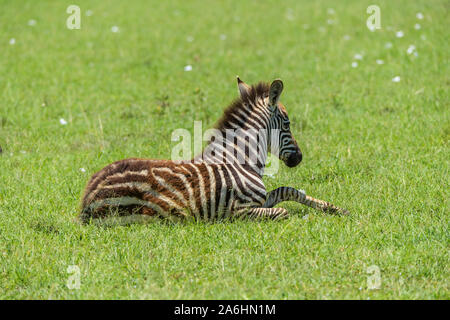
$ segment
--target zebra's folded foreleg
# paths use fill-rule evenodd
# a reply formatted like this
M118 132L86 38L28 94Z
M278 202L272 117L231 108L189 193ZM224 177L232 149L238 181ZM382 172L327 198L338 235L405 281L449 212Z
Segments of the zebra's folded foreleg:
M263 219L278 220L289 218L289 214L287 210L283 208L261 208L248 208L237 211L234 215L235 219L240 219L265 220Z
M307 206L327 213L334 214L346 214L350 213L347 210L339 208L328 202L311 197L306 195L305 191L296 189L291 187L280 187L274 190L273 190L267 194L266 201L263 205L264 208L271 208L281 202L286 201L294 201L303 204Z

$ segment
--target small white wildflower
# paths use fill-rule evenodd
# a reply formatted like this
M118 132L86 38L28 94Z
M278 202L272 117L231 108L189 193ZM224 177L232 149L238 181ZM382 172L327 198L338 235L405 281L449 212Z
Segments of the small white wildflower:
M354 59L358 60L362 60L363 58L362 54L358 54L360 53L354 55Z
M324 27L319 27L318 30L319 32L324 33L326 30L326 28Z
M417 19L422 20L424 17L422 13L420 12L419 11L416 15Z
M112 28L111 26L111 30L114 34L115 33L119 32L119 27L117 26L113 26Z
M307 220L309 218L309 214L307 214L303 216L302 219Z
M194 37L190 36L189 36L185 39L189 42L193 42L194 41Z
M220 36L220 40L224 41L225 39L226 41L227 36L225 34L221 34Z
M84 173L85 171L86 173L86 169L84 168L80 168L80 171Z
M421 29L421 25L417 23L414 25L414 29L416 30L420 30Z
M328 8L327 11L327 13L331 15L335 14L335 12L333 8Z
M360 292L362 289L362 287L359 287Z
M425 41L426 39L426 35L421 35L420 39L421 37L421 40Z
M290 21L294 20L294 16L293 11L291 8L288 8L286 12L286 19L290 20Z
M11 38L9 41L10 46L11 45L14 45L16 42L15 38Z
M28 25L31 26L35 26L36 24L36 20L32 19L28 21Z
M92 10L87 10L86 12L86 16L92 16L93 12Z
M26 154L26 151L24 150L19 151L23 154Z
M404 32L400 30L401 31L397 31L396 33L396 37L398 38L402 38L404 36Z
M376 27L372 25L371 25L368 27L371 32L375 32L376 31Z
M385 48L389 49L393 47L391 46L393 46L391 42L387 42L385 45Z
M184 71L192 71L192 66L191 65L187 65L184 67Z
M414 51L413 54L415 57L418 57L418 52L416 51Z
M328 18L327 23L331 25L332 24L334 24L334 20L333 19L329 19Z
M400 76L395 76L392 80L392 82L396 82L396 83L400 82L401 79Z
M376 63L380 65L384 64L384 61L380 59L378 59L377 58Z
M343 38L343 39L347 41L351 39L352 38L348 35L344 35Z
M407 50L407 54L410 55L415 51L416 47L414 45L410 45Z
M60 117L59 121L61 125L66 125L67 123L67 121L65 119L61 118Z
M355 61L353 62L352 62L351 66L354 68L358 67L358 63Z

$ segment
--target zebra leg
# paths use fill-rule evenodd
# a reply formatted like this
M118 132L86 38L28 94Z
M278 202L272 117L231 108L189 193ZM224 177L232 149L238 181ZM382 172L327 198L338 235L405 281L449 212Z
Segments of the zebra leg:
M296 189L291 187L280 187L268 193L266 202L263 205L264 208L271 208L281 202L286 201L294 201L315 209L321 211L332 214L350 214L347 210L337 207L330 203L322 200L316 199L312 197L306 195L305 191Z
M289 214L287 210L283 208L248 208L237 211L234 216L237 219L245 219L262 220L266 219L275 220L279 220L288 218Z

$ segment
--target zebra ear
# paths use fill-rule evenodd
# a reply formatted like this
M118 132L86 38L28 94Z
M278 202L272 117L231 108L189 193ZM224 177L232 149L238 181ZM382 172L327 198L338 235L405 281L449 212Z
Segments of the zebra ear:
M283 90L283 82L279 79L275 79L270 86L269 93L269 105L272 106L277 106L279 99L280 96Z
M244 82L237 76L238 87L241 97L248 94L251 88L251 87Z

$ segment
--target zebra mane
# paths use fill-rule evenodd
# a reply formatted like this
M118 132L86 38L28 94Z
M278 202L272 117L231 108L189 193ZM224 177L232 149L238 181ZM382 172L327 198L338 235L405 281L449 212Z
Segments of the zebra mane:
M233 118L231 115L236 113L237 110L242 108L244 104L253 107L256 100L260 97L268 97L269 94L270 84L264 82L260 82L257 84L251 86L250 90L242 95L231 103L224 111L223 115L217 122L214 128L223 131L221 130L232 128L232 127L229 123Z

